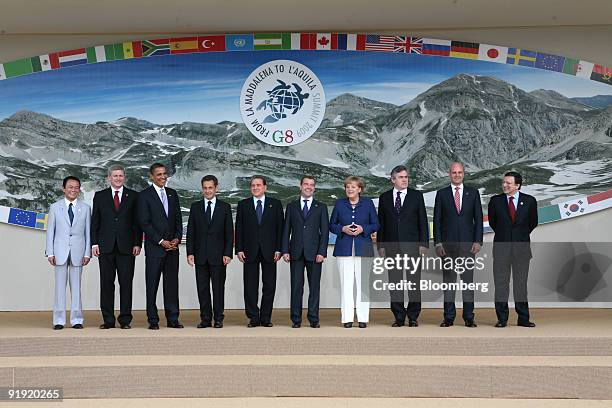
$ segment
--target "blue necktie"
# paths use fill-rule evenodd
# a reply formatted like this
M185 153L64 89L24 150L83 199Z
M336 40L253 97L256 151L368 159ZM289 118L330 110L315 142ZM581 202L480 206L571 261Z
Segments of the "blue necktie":
M257 200L256 212L258 223L259 224L261 225L263 216L263 211L262 202L261 200Z
M397 194L395 201L395 209L397 214L399 214L401 211L401 192L398 191Z
M73 205L74 204L70 203L68 208L68 212L70 223L71 226L73 224L74 216L73 209Z
M308 204L308 200L303 200L304 201L303 212L303 216L305 220L307 218L309 213Z

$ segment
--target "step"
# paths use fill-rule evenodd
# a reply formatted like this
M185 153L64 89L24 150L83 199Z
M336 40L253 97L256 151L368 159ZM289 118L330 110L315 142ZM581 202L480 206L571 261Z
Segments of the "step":
M89 356L27 357L0 357L0 386L43 387L63 386L65 398L176 397L267 397L274 396L364 397L491 398L553 398L612 399L612 356L426 356L337 355L331 356L309 355L251 355L229 356L142 355L98 357Z

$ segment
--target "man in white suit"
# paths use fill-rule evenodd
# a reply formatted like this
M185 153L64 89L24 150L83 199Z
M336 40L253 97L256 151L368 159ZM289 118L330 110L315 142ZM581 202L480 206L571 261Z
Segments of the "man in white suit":
M49 263L55 267L55 298L53 312L53 320L54 330L62 330L66 322L66 282L69 281L71 296L71 306L70 323L74 329L83 329L83 318L80 287L82 267L88 264L91 258L90 229L91 212L89 205L76 199L80 193L80 180L73 176L68 176L63 181L64 198L52 204L49 211L48 225L46 237L46 253Z

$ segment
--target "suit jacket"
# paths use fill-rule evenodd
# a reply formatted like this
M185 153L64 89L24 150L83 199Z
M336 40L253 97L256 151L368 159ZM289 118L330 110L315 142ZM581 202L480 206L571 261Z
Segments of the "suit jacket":
M70 256L72 266L81 266L83 257L91 257L90 229L91 217L91 209L87 204L79 200L73 210L74 218L71 226L68 213L68 209L63 198L52 204L49 210L48 222L46 236L46 252L47 256L54 255L57 265L64 265Z
M483 239L483 215L479 192L474 187L463 186L461 212L457 214L454 198L454 192L450 185L437 191L435 200L434 213L434 242L436 245L440 243L460 244L460 249L469 251L473 243L478 243L482 245Z
M298 260L303 256L306 261L315 261L317 255L327 256L327 247L329 239L329 226L327 206L325 204L313 199L310 208L308 215L304 220L301 200L299 199L292 202L287 205L282 237L282 254L289 253L292 260Z
M377 242L379 247L386 248L397 248L404 252L413 252L418 250L418 246L429 247L429 228L423 195L420 191L408 188L406 194L399 216L395 209L395 199L392 189L381 194L379 198L378 213L380 228L377 234Z
M532 255L530 245L530 233L538 226L538 221L537 202L533 196L519 192L518 201L516 205L516 221L512 223L508 210L508 201L505 194L495 195L491 197L488 207L488 216L489 224L495 233L494 238L493 257L508 257L521 256L531 258Z
M354 247L354 256L362 256L371 257L374 255L372 245L371 234L379 230L379 223L376 213L376 209L371 199L366 197L361 197L357 205L354 210L347 198L337 200L332 212L330 220L330 229L337 237L333 253L334 256L352 256ZM347 234L341 231L343 226L349 225L354 222L357 225L362 225L364 232L355 237Z
M274 252L281 252L282 243L283 215L283 210L281 202L266 195L265 200L262 223L261 225L258 224L253 197L247 198L238 202L236 220L236 241L235 250L236 254L244 251L247 263L254 262L260 248L263 256L266 262L274 262Z
M154 186L153 185L140 192L137 203L137 217L139 225L145 235L145 250L146 256L161 257L165 256L166 251L159 243L162 239L166 240L181 239L183 230L181 209L177 192L171 188L165 187L166 194L168 201L168 215L166 215L163 205Z
M202 265L208 263L211 265L223 265L223 256L232 257L233 232L233 225L231 208L229 204L217 198L211 220L205 217L205 200L201 200L194 202L191 206L188 222L186 238L186 245L187 255L194 255L196 264Z
M138 192L124 187L120 201L120 206L118 211L115 210L113 198L113 193L110 187L95 193L93 201L93 205L91 225L91 245L98 245L101 253L111 253L116 245L120 253L125 254L132 254L133 246L142 247L142 233L136 218L136 209L138 196Z

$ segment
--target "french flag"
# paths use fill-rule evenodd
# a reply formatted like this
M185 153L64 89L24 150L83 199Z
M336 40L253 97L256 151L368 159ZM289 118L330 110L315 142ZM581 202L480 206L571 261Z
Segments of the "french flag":
M337 50L358 51L364 51L366 44L366 34L337 34Z

